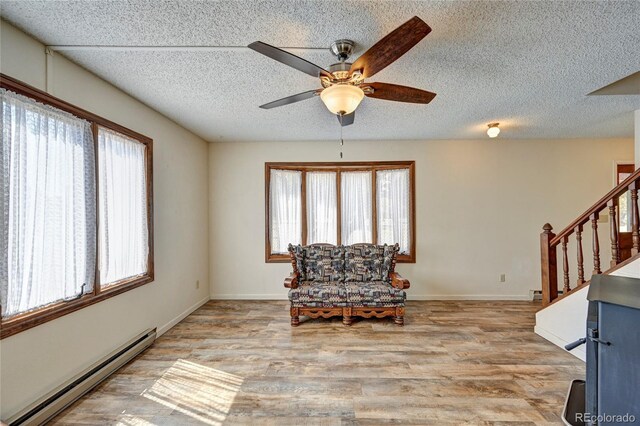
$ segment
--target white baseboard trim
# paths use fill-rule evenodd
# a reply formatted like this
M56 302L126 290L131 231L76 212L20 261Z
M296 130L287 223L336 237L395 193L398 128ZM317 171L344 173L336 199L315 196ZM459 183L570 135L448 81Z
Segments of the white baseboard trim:
M566 344L571 343L561 338L548 330L542 328L537 325L534 328L534 332L545 339L554 344L560 347L567 352L582 360L582 361L586 361L586 354L584 346L576 348L571 351L567 351L563 348Z
M531 299L529 295L448 295L419 295L411 294L409 288L407 300L476 300L480 301L485 300L500 300L523 301L530 301ZM211 294L211 300L287 300L287 295L285 291L284 293L270 294Z
M197 309L209 301L211 299L208 297L206 297L197 302L193 305L188 308L180 314L171 320L167 323L157 328L157 337L159 337L181 321Z
M498 300L513 301L529 301L532 299L527 295L418 295L407 292L407 300L453 300L486 301Z
M271 294L219 294L211 295L211 300L288 300L286 289L283 293Z

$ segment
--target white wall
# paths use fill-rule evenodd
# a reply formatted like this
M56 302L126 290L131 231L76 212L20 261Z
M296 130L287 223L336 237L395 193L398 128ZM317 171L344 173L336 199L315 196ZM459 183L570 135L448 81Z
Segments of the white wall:
M163 332L173 320L209 299L208 254L208 182L207 143L161 115L61 56L55 55L50 67L48 87L53 95L150 137L154 140L154 183L155 275L154 282L2 340L1 345L0 387L2 400L0 416L5 419L57 385L71 377L146 328L158 327ZM0 36L1 72L41 89L45 90L46 76L44 46L2 20ZM200 280L200 288L196 289L196 280Z
M397 270L411 281L408 299L462 298L467 299L527 299L529 289L540 289L539 235L545 222L550 222L558 231L585 210L613 186L614 161L633 160L633 139L593 140L515 140L483 138L479 140L470 140L345 142L344 161L373 160L416 160L417 260L416 264L399 264ZM290 273L290 264L265 264L264 259L264 161L338 161L339 146L336 141L323 142L238 142L216 143L209 146L210 174L210 270L212 298L287 298L282 279ZM506 283L499 283L500 273L506 273ZM590 247L590 235L585 234L585 247ZM601 247L606 251L607 245L602 239ZM585 260L590 259L585 248Z
M635 142L634 146L635 150L635 166L636 168L640 167L640 108L634 112L634 128Z
M564 348L565 345L585 336L586 330L586 322L588 307L588 303L587 296L589 287L587 286L565 298L536 313L536 319L535 332L546 339L560 347ZM640 278L640 259L637 259L610 273L614 276L621 276L633 278ZM569 352L585 362L586 358L585 346L583 345Z
M640 278L640 259L637 259L611 272L610 275L617 276L632 278Z
M562 348L567 344L586 336L586 321L588 305L587 295L589 290L588 286L581 289L576 292L536 313L536 319L535 332L549 341ZM582 360L586 361L585 345L579 347L574 349L570 353Z

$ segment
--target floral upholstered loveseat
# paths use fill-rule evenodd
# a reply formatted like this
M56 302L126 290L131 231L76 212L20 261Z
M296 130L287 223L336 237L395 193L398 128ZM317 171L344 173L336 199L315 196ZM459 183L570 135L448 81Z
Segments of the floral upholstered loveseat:
M312 318L338 316L342 316L344 325L350 325L353 316L372 317L393 316L396 324L404 326L404 310L406 295L404 289L409 288L410 283L394 271L399 245L385 245L359 244L347 246L337 246L325 244L317 244L306 246L290 245L288 247L294 272L285 279L284 286L289 289L291 326L299 326L299 316L308 316Z

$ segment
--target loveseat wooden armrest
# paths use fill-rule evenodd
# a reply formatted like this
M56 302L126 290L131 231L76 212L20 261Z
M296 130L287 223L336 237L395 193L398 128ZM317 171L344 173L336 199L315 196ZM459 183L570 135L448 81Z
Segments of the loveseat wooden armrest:
M284 286L286 288L294 289L298 287L299 272L295 272L291 273L286 279L285 277Z
M405 289L410 287L410 281L404 278L397 272L392 272L391 274L390 272L391 284L392 286L398 289Z

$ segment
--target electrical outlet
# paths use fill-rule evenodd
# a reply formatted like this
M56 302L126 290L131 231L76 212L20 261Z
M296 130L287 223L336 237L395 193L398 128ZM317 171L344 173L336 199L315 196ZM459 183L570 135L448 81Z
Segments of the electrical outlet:
M200 285L200 283L198 279L196 282L196 289L199 289Z
M506 273L505 275L504 273L500 275L500 281L501 283L505 283L506 281Z

